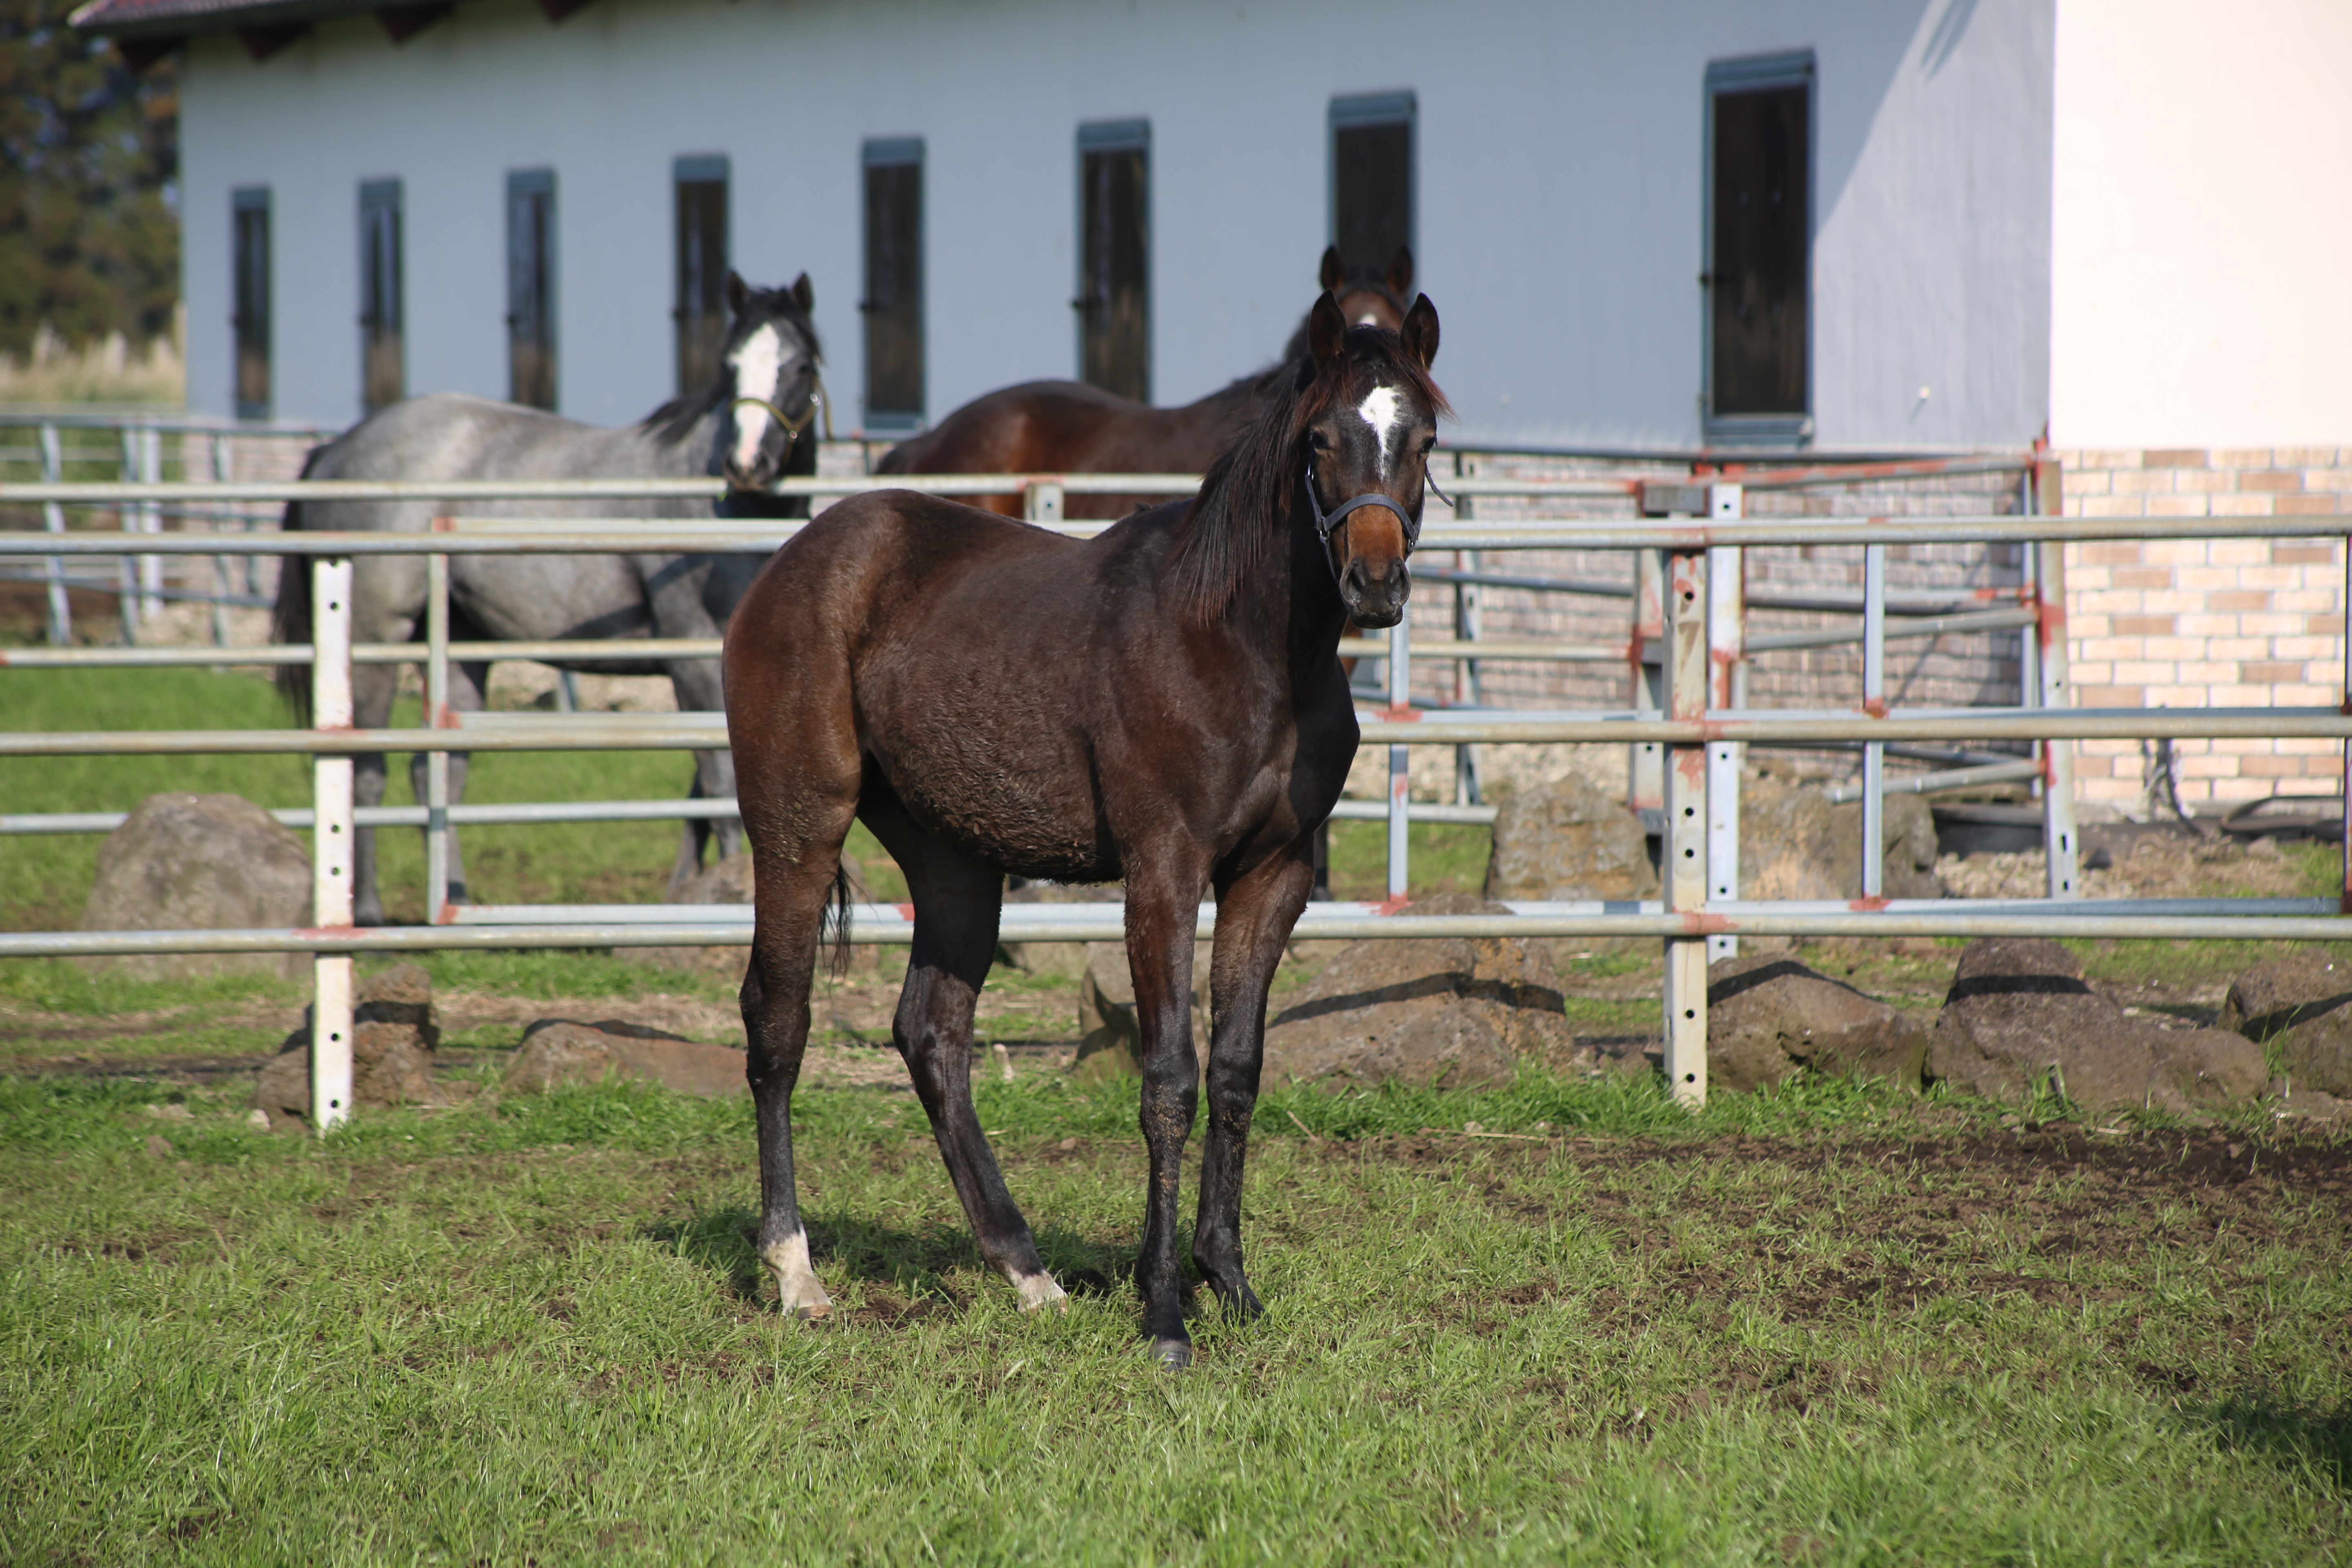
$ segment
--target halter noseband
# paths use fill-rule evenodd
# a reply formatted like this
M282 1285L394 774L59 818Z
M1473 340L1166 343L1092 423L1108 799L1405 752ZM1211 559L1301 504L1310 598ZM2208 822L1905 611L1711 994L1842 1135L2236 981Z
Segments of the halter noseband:
M1324 559L1338 581L1339 572L1330 552L1331 534L1349 513L1364 507L1384 507L1397 516L1402 527L1407 556L1416 547L1421 526L1395 500L1376 491L1357 495L1326 512L1321 506L1316 489L1314 461L1310 455L1305 472L1304 481Z
M829 399L825 395L820 373L813 373L809 405L798 420L787 416L774 402L765 398L744 395L735 396L728 405L730 415L741 406L752 406L766 411L785 432L785 458L787 461L797 440L817 418L820 404L824 406L825 417L825 437L832 438Z

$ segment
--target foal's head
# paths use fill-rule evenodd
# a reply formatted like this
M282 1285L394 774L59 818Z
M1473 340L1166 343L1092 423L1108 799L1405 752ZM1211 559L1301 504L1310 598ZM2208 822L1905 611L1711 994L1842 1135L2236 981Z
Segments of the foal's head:
M723 395L729 399L721 438L722 468L730 489L761 489L783 474L796 442L808 437L822 393L819 378L820 351L811 319L813 288L805 272L785 289L756 289L730 271L726 283L732 321L723 353Z
M1436 440L1435 421L1445 402L1428 374L1439 342L1438 315L1425 295L1418 297L1397 331L1349 323L1339 301L1327 290L1310 314L1307 333L1316 377L1299 409L1307 488L1343 603L1358 625L1371 628L1393 626L1403 616L1411 585L1405 562L1420 531L1428 456Z

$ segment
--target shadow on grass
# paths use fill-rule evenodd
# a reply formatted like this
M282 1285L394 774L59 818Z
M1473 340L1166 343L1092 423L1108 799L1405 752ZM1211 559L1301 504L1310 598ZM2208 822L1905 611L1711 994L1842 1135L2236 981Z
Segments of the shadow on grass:
M858 1282L887 1287L905 1301L940 1303L959 1311L971 1303L971 1274L985 1270L971 1233L960 1225L937 1225L914 1232L851 1216L805 1216L813 1257L820 1264L839 1264ZM726 1205L646 1227L645 1234L681 1258L720 1278L730 1293L749 1305L761 1302L765 1277L754 1247L759 1214L747 1205ZM1136 1257L1131 1247L1110 1247L1059 1227L1048 1226L1035 1234L1040 1254L1049 1271L1073 1296L1117 1296L1119 1283L1131 1277Z
M2189 1420L2208 1429L2223 1450L2260 1455L2287 1470L2305 1472L2339 1492L2352 1492L2352 1405L2317 1406L2289 1403L2260 1393L2238 1395L2200 1406L2182 1405Z

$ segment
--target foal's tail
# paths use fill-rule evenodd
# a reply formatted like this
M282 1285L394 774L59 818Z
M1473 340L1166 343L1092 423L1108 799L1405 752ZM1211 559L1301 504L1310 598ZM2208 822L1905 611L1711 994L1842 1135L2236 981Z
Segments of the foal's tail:
M309 644L313 638L310 558L300 554L280 557L280 573L272 614L272 641L280 644ZM308 727L310 721L311 674L308 665L281 664L273 672L273 683L293 710L298 726ZM281 520L281 531L293 533L303 527L301 500L288 501ZM304 462L301 477L308 479L325 447L314 447Z
M847 973L852 951L851 926L853 894L853 880L846 865L838 865L831 895L820 916L819 945L822 950L829 932L833 946L828 968L837 979Z

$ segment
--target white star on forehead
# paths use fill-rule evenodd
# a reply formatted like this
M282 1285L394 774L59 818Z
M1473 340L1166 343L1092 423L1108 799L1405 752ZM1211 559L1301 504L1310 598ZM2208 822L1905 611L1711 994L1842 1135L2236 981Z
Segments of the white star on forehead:
M1381 449L1381 475L1384 481L1390 477L1394 462L1391 444L1402 423L1402 401L1394 387L1381 385L1369 394L1358 407L1357 413L1375 433Z

